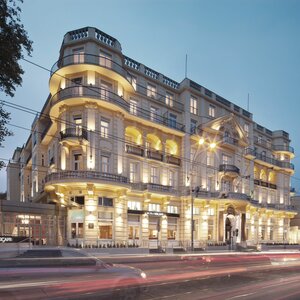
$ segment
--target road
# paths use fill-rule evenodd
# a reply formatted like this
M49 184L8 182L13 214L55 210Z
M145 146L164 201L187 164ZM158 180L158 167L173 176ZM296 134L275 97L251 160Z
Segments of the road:
M204 255L168 257L158 257L151 260L140 258L134 258L128 259L129 264L145 271L147 275L147 281L140 296L140 300L169 299L211 299L215 300L222 299L261 299L265 300L284 299L300 299L300 253L282 254L252 254L244 255L240 254ZM87 274L82 274L66 277L54 272L41 277L33 276L26 279L11 275L4 280L0 281L0 291L5 291L4 286L9 284L16 291L24 289L25 292L12 294L1 294L1 299L111 299L117 299L116 292L124 289L119 286L109 287L109 282L98 280L95 275ZM126 299L137 299L132 288L128 288L127 293L133 296ZM37 289L40 285L42 288Z

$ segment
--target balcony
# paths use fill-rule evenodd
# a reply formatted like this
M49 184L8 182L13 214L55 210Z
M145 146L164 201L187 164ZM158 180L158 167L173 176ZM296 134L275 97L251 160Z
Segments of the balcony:
M230 148L234 148L238 146L238 140L229 136L224 136L221 143L222 143L223 146L226 146Z
M294 157L294 148L290 146L286 145L273 145L273 151L278 152L282 152L287 153L293 156L291 157Z
M277 189L277 185L272 183L266 182L258 179L254 179L254 184L257 185L264 187L265 187L273 189Z
M147 190L150 192L160 193L167 194L177 194L177 190L173 187L154 183L131 183L131 186L132 190L141 191L143 191Z
M134 91L132 75L121 65L109 58L105 56L100 56L91 54L83 53L84 52L65 56L59 60L52 66L50 76L50 92L53 94L58 89L61 78L69 74L81 72L89 70L95 71L113 79L121 83L127 90Z
M166 161L167 163L179 166L181 165L181 159L178 157L168 154L166 156Z
M221 164L219 167L219 172L223 172L225 176L226 175L227 175L231 177L235 177L239 176L240 172L240 169L234 165L228 164Z
M99 181L107 183L123 184L127 184L128 182L128 178L117 174L99 172L95 171L63 171L61 172L56 172L49 174L45 177L45 184L64 183L68 182L72 183L77 182L86 182L87 180L92 181Z
M99 87L93 86L74 86L72 87L68 87L57 92L51 99L51 106L53 106L60 102L64 100L76 98L90 98L107 102L121 108L129 113L129 104L121 97L113 92Z
M88 133L86 129L82 128L78 128L74 127L76 128L67 128L64 130L60 132L60 139L61 141L65 141L71 145L75 145L79 143L87 144L88 142Z
M286 169L286 171L288 171L293 172L294 168L294 166L292 163L284 161L277 160L273 158L268 157L265 155L261 153L258 153L252 149L248 148L247 148L245 153L246 157L250 157L250 156L257 159L258 160L264 165L271 167L275 166L282 169Z
M125 147L125 149L126 153L144 157L144 149L140 146L126 144Z
M146 152L147 158L160 161L163 161L163 153L157 150L152 150L148 149Z

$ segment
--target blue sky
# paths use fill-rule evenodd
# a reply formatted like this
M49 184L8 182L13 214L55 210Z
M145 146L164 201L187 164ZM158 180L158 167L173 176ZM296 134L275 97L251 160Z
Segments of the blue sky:
M221 1L181 0L118 0L103 1L53 0L49 1L33 0L23 0L21 19L33 43L32 61L49 69L58 58L59 50L64 34L71 30L87 26L94 26L118 39L122 45L123 53L136 60L179 82L185 77L185 55L188 54L188 77L247 110L247 96L250 95L250 110L253 114L255 121L271 130L282 129L290 133L291 145L295 147L296 156L294 160L296 171L291 183L300 193L300 137L298 133L300 98L298 91L300 76L300 1L292 0L226 0ZM0 99L5 99L37 110L41 109L49 93L49 73L22 61L25 72L23 79L23 86L18 88L15 97L11 99L0 93ZM27 141L28 131L11 127L15 135L6 139L0 157L10 159L16 146L21 146ZM34 116L7 107L12 117L11 124L30 128ZM6 171L0 171L0 192L6 191Z

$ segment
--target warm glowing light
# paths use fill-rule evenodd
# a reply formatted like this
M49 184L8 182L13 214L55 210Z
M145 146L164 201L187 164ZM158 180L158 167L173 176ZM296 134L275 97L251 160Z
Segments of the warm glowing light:
M150 202L150 199L146 199L143 201L147 202Z
M210 149L215 149L216 148L216 144L217 143L213 142L209 145Z
M200 137L199 141L199 145L203 145L205 141L203 137Z

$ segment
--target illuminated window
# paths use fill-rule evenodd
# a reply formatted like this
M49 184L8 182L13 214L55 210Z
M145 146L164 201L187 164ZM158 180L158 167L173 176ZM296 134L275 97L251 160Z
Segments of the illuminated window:
M191 97L190 100L190 113L195 114L197 114L197 99L193 97Z
M105 52L101 50L100 53L100 65L108 68L111 68L112 64L112 56L106 52Z
M130 113L134 115L137 115L137 101L131 99L130 102Z
M158 184L159 182L159 177L158 168L154 167L151 167L150 170L150 183Z
M148 209L149 211L153 211L160 212L160 204L154 203L149 203Z
M102 239L112 239L112 225L100 225L99 228L99 238Z
M208 208L207 212L208 216L214 216L214 208Z
M244 126L244 130L246 134L246 136L249 136L249 124L245 123Z
M129 168L129 174L130 182L137 182L138 176L137 177L138 173L138 164L136 163L130 163Z
M101 137L106 138L108 138L109 122L107 120L101 119L100 128L100 133Z
M211 105L209 105L208 115L213 118L215 117L215 106Z
M147 96L152 98L156 98L156 92L157 94L156 90L156 87L150 84L147 84Z
M76 170L74 171L81 170L82 164L82 154L80 153L74 153L73 156L73 169Z
M210 166L214 166L214 153L209 151L207 151L207 165Z
M82 46L81 48L77 48L72 50L73 56L73 62L74 64L83 63L84 61L84 49Z
M169 186L175 187L174 186L176 185L175 180L175 172L171 170L169 172Z
M178 214L178 207L173 205L168 205L167 208L167 212L169 213Z
M83 223L71 223L71 237L74 238L83 238Z
M156 108L151 106L150 109L150 117L151 121L157 121L157 115L158 109Z
M128 205L128 209L133 210L141 210L141 203L137 201L128 201L127 207Z
M177 231L177 218L172 217L168 217L168 221L167 236L169 240L174 240L176 239Z
M173 107L174 103L173 104L174 98L173 94L171 94L167 92L166 93L166 105L171 106L169 107Z

